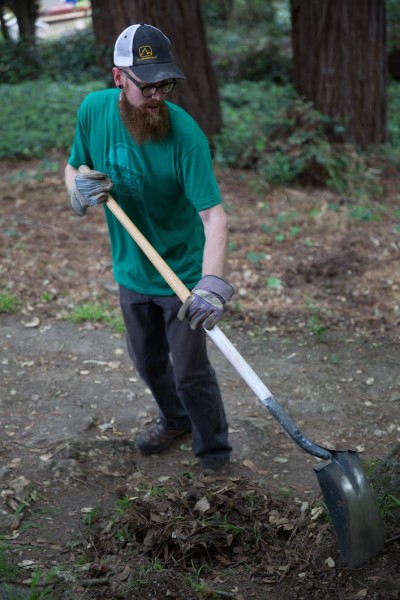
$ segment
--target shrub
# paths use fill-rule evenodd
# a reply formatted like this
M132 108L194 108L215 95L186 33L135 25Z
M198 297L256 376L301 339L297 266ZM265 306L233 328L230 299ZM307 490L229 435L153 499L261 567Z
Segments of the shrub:
M262 0L256 0L250 3L239 0L228 2L221 0L205 0L202 4L206 27L207 38L217 76L221 82L237 82L244 79L256 81L263 81L268 80L284 84L291 80L291 47L290 40L291 24L289 7L288 3L278 1L266 2Z
M43 78L55 81L68 81L78 83L91 79L102 78L104 75L99 65L102 53L96 47L93 33L91 28L54 39L42 40L37 40L34 45L29 45L23 41L0 41L0 83L16 84L25 81Z
M345 127L345 123L335 122L315 110L311 104L298 98L291 85L279 86L266 82L243 81L237 84L228 84L222 88L221 95L224 124L222 132L214 140L216 160L233 167L254 169L263 181L271 185L286 185L294 181L304 184L327 186L342 194L353 197L358 197L373 194L380 195L381 189L377 182L378 169L370 169L370 161L376 161L380 149L395 163L399 158L393 150L393 144L367 152L359 152L353 144L330 143L331 133L338 137ZM398 93L391 91L389 95L390 132L391 142L398 139L399 126ZM398 83L390 87L399 88Z
M0 129L3 133L0 137L0 158L17 156L26 157L39 157L44 156L49 148L69 149L73 140L77 109L82 100L89 92L103 87L102 82L91 82L86 84L76 85L69 83L57 83L47 82L46 87L46 93L42 94L43 83L35 82L26 82L17 86L9 85L2 85L2 93L3 107L0 113ZM35 103L31 102L31 98L35 98Z

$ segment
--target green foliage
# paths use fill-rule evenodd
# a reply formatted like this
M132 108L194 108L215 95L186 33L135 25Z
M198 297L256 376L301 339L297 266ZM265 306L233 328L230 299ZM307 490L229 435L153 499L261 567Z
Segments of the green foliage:
M249 252L247 255L247 259L253 264L258 264L256 263L262 262L268 258L268 255L264 252Z
M358 200L380 195L382 191L378 183L379 170L370 166L380 163L380 156L391 154L393 164L400 164L400 153L395 151L393 144L368 152L361 152L352 144L330 143L330 134L340 135L345 125L329 119L315 110L311 104L298 98L291 85L279 86L272 84L243 81L238 84L228 84L221 89L221 96L224 124L222 132L215 138L216 160L233 167L254 169L268 186L288 185L294 182L306 185L326 186L349 198ZM399 84L392 84L389 95L390 111L390 137L397 142L400 135Z
M148 564L142 565L139 570L141 576L143 577L147 577L153 573L158 572L163 570L163 566L158 559L151 559Z
M313 304L313 303L310 299L306 299L306 309L310 311L310 316L308 320L308 327L310 331L319 341L323 340L327 331L327 328L322 316L320 308Z
M15 579L19 574L20 569L14 566L9 564L7 560L6 553L8 550L8 546L0 542L0 580Z
M53 595L53 587L52 583L56 577L57 571L55 568L45 574L41 569L35 569L32 573L30 579L29 588L27 592L21 590L21 588L17 589L14 583L7 583L9 582L22 581L26 575L23 569L12 564L8 559L8 553L12 553L7 545L0 543L0 576L2 597L12 600L41 600L50 599Z
M282 283L281 279L273 276L271 276L267 278L266 284L268 288L273 289L281 289L282 287Z
M315 337L321 340L323 339L326 333L326 327L324 323L318 314L313 314L309 319L308 323L308 327Z
M126 330L122 318L118 310L111 308L108 304L90 303L84 303L76 306L67 316L68 319L74 323L91 322L102 323L109 326L117 332L122 333Z
M5 313L12 313L16 312L17 308L17 297L6 290L0 293L0 314Z
M362 204L354 205L349 205L349 213L352 218L357 221L364 221L366 222L377 221L380 219L379 215L375 214L370 206L366 206Z
M329 358L329 362L334 365L340 365L342 362L342 360L340 356L336 354L331 354Z
M38 79L40 72L40 60L36 46L28 46L24 41L5 41L0 38L0 83L18 83L25 80Z
M400 153L400 82L391 82L387 89L388 95L388 140L390 145Z
M243 81L239 84L227 84L221 87L220 93L224 122L223 131L214 139L215 145L215 155L216 159L228 165L243 168L255 168L268 147L269 139L276 130L277 124L283 120L285 109L289 108L294 97L293 89L290 85L282 86L270 85L264 82L257 83L250 81Z
M290 31L291 25L289 7L289 2L278 0L267 2L263 0L254 0L250 3L243 0L205 0L202 4L205 21L209 47L213 56L214 65L218 80L226 82L235 82L245 79L256 81L272 80L283 83L291 80Z
M1 85L2 107L0 114L0 129L3 133L0 137L0 158L18 156L23 157L44 156L49 148L69 149L73 139L77 109L83 98L90 92L102 87L101 82L94 82L78 85L74 85L70 83L54 83L48 82L43 93L43 82L27 82L17 86L9 85Z
M387 47L389 51L396 49L399 50L400 48L400 4L398 0L386 0L385 3L386 9L387 31Z
M399 522L400 518L400 488L396 495L388 493L382 498L378 498L379 509L384 520L389 523L394 522Z
M69 81L75 83L82 83L90 79L101 79L104 75L99 64L103 53L96 49L94 36L91 28L76 33L46 40L37 40L35 45L28 45L22 41L0 41L0 83L17 84L27 80L46 79L53 81Z

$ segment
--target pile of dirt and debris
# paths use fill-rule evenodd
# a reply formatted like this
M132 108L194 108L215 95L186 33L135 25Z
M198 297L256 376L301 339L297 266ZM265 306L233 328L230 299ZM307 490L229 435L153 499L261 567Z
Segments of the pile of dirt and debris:
M119 488L120 500L119 509L111 520L101 519L92 526L90 540L94 569L99 566L99 559L114 556L112 573L108 572L111 588L115 570L126 574L136 570L136 577L140 578L140 570L157 563L161 572L157 576L157 568L150 582L141 582L143 597L152 597L148 592L164 584L170 598L193 598L193 582L202 583L208 594L203 597L258 598L334 598L333 590L338 592L337 597L367 597L367 588L360 587L360 578L374 591L374 597L397 597L390 592L397 590L394 581L392 590L381 570L386 557L377 558L372 568L355 571L343 568L327 516L321 504L313 506L306 501L295 503L268 493L264 486L250 479L237 476L205 482L192 480L186 476L166 477L157 482L138 471L127 484ZM247 580L245 590L234 592L236 577ZM127 560L130 552L138 558L134 566Z

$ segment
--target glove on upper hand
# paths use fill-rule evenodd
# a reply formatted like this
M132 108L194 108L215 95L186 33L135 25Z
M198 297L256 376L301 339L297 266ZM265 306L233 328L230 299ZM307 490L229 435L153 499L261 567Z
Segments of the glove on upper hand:
M234 292L233 287L221 278L211 275L205 275L193 289L191 294L183 304L178 313L178 319L182 320L186 317L188 319L191 329L195 329L201 323L207 329L212 329L217 322L222 318L224 304L230 300Z
M85 216L88 206L93 206L107 201L107 196L112 187L112 182L105 174L95 170L89 170L84 172L79 172L75 179L75 187L70 194L70 202L72 207L79 216Z

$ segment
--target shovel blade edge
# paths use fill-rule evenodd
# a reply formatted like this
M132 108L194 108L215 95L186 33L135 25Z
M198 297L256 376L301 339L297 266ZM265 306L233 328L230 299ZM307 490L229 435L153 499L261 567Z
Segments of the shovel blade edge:
M343 558L348 565L353 568L359 566L383 550L387 531L377 508L376 501L357 452L353 451L331 451L331 459L317 465L314 468L335 532Z

